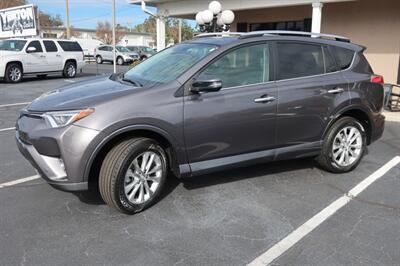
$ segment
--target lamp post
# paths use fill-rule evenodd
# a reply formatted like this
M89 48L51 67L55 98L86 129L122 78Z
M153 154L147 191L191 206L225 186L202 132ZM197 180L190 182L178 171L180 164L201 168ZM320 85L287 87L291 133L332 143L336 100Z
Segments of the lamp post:
M226 10L222 11L222 5L217 1L212 1L209 5L207 10L200 11L196 15L196 21L200 28L200 32L224 32L229 31L231 25L235 17L234 13L230 10Z

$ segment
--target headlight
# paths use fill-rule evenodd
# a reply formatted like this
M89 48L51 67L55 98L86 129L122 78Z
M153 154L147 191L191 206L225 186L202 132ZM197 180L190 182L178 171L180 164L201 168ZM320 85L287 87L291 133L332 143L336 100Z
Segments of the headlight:
M44 117L47 123L53 128L57 128L66 126L92 114L95 110L92 108L87 108L89 109L82 110L70 111L66 111L48 112L43 114L42 117Z

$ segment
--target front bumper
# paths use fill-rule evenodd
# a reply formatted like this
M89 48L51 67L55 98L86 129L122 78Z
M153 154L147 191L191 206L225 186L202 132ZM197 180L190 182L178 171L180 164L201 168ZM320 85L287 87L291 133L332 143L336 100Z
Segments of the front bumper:
M65 191L83 191L88 189L88 182L69 182L62 162L57 158L46 156L39 154L33 145L26 144L21 141L18 131L16 133L16 139L18 148L21 153L31 164L37 171L42 178L49 184L55 188Z
M95 145L94 140L102 133L98 131L78 126L72 125L62 128L49 128L44 125L42 119L37 117L33 118L31 114L27 115L22 115L18 120L16 126L17 130L15 135L18 148L23 155L49 184L58 189L65 191L80 191L88 189L88 180L85 180L85 171L90 154L91 148Z

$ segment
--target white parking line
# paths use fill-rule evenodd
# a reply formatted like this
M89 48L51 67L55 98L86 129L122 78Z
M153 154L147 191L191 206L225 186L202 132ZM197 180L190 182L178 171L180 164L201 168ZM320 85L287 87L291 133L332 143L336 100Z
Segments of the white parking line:
M41 177L38 175L34 175L29 177L23 178L8 182L0 184L0 189L3 188L12 186L23 183L34 180L38 179Z
M0 132L10 131L11 130L15 130L15 127L10 127L12 128L8 128L0 129Z
M74 83L76 82L73 80L64 79L65 82Z
M268 265L288 250L322 223L357 196L369 186L384 175L391 169L400 163L400 156L396 156L391 160L358 184L347 193L333 202L306 222L261 255L248 264L250 266L255 266Z
M0 105L0 108L5 107L18 106L22 105L26 105L30 103L31 102L23 102L21 103L6 104L4 104Z

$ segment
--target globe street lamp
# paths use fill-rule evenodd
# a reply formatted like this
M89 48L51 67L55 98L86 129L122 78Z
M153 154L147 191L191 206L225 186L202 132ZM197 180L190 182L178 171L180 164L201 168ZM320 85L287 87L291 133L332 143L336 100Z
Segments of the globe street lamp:
M230 10L226 10L222 11L222 5L217 1L212 1L209 5L207 10L200 11L196 15L196 21L200 28L200 32L220 32L229 31L231 25L235 17L234 13Z

